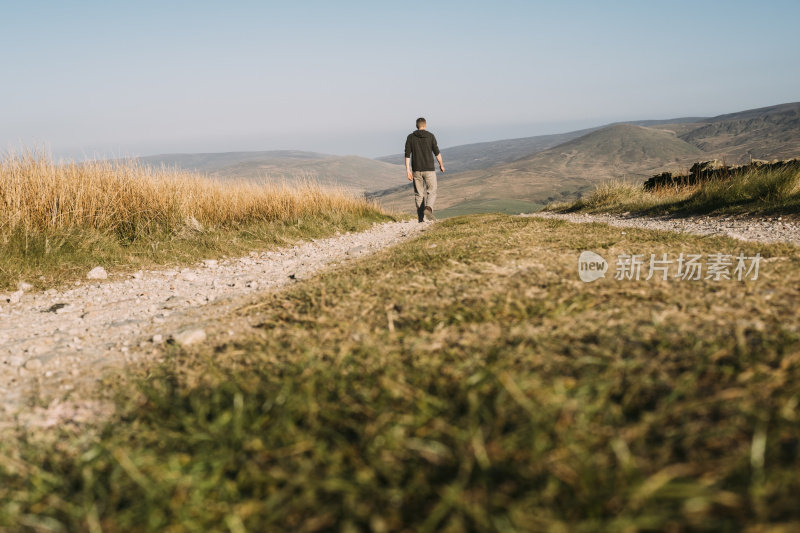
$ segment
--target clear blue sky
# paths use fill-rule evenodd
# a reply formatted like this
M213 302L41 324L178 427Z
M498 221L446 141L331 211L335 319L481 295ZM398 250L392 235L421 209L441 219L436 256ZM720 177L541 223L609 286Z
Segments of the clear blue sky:
M346 1L70 1L0 1L0 150L36 145L49 147L56 155L111 153L132 155L163 152L295 149L373 156L400 151L417 115L425 115L441 146L565 131L612 121L717 114L800 100L800 1L520 1L388 2Z

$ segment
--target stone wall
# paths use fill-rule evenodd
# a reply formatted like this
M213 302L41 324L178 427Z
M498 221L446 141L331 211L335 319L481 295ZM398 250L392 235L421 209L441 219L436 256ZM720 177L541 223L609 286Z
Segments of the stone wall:
M643 189L651 190L663 187L680 187L693 185L710 180L726 180L753 170L771 170L790 166L800 168L800 159L795 159L771 162L755 160L745 165L729 166L720 161L716 160L695 163L690 169L688 174L675 174L668 172L655 175L644 182Z

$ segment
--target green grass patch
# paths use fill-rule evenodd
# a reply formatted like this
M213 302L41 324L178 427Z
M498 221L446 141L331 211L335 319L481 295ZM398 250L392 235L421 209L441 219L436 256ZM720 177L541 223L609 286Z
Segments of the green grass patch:
M22 431L0 444L0 525L11 529L125 531L601 531L762 530L799 528L800 454L800 317L797 313L800 255L792 246L748 244L725 238L705 238L592 224L576 225L554 220L487 215L443 220L420 237L267 297L260 305L243 311L258 325L251 334L234 340L218 340L199 350L167 349L165 362L117 389L118 415L93 433ZM587 247L610 259L622 253L759 253L765 258L757 281L578 281L577 258Z
M202 231L193 231L184 227L162 228L140 233L133 238L113 231L88 228L69 228L26 233L20 229L0 240L0 289L14 289L19 281L26 281L41 289L83 279L91 268L102 264L110 273L132 272L140 269L172 267L191 264L200 260L243 255L257 249L269 249L291 244L305 239L331 236L337 231L362 231L375 222L383 222L396 219L374 208L352 213L326 212L282 220L253 220L246 222L204 227Z
M539 210L545 205L542 203L524 200L506 199L478 199L476 200L471 200L437 211L436 216L439 218L447 218L464 215L484 213L495 213L510 214L531 213Z

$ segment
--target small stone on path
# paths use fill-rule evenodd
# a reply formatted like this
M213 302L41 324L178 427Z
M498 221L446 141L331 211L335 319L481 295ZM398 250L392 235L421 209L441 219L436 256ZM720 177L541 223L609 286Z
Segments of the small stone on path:
M98 266L89 271L87 275L87 279L94 280L100 280L108 278L108 273L102 266Z
M175 343L184 346L188 346L204 342L207 336L204 330L200 328L189 329L183 330L173 335L173 339Z

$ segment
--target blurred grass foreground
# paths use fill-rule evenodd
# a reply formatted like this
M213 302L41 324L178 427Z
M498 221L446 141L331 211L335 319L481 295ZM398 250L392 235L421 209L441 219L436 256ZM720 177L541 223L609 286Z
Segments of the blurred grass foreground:
M254 325L238 338L222 335L197 348L165 347L162 365L145 368L128 384L108 383L116 398L116 416L92 429L68 423L46 430L24 428L8 433L0 444L0 527L13 531L496 531L500 532L693 531L800 531L800 316L797 312L800 260L797 247L659 232L500 215L447 218L417 237L269 295L230 318ZM758 280L604 279L588 284L578 280L577 255L589 247L608 259L620 254L739 253L764 257Z

